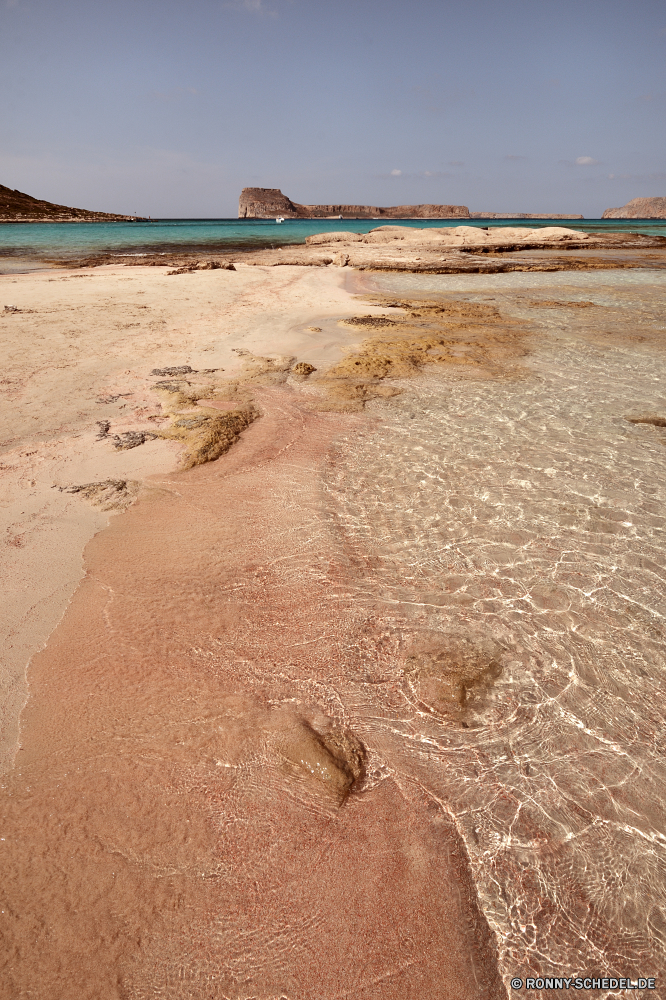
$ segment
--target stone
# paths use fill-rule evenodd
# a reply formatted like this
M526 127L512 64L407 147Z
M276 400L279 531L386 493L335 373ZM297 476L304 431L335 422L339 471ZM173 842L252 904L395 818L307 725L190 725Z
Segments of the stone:
M103 481L79 485L61 486L55 486L59 491L70 494L79 495L104 511L123 510L130 506L135 500L138 494L140 486L139 481L129 480L123 480L110 479Z
M192 373L196 373L191 367L187 365L181 366L174 366L161 369L156 368L151 371L151 375L160 376L180 376Z
M312 373L317 370L314 366L306 362L298 362L292 369L292 373L299 376L306 377Z
M114 444L115 450L129 450L139 446L147 441L159 437L155 433L143 431L130 431L117 435L113 435Z
M311 236L306 237L305 242L308 245L327 244L335 242L341 242L345 243L354 242L364 242L364 235L356 233L343 231L335 231L333 232L315 234Z

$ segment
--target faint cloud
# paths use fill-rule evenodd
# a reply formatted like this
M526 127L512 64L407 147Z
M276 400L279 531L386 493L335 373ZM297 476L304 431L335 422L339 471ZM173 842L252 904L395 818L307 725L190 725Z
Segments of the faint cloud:
M577 166L588 166L599 165L601 162L589 156L580 156L573 160L562 159L557 162L561 165L571 168Z
M18 4L18 0L5 0L5 5L7 9L17 8Z
M226 8L238 11L243 11L262 16L278 17L277 11L269 8L263 0L228 0L222 5Z
M449 161L449 166L453 166L458 167L464 166L464 162L462 161Z
M513 154L504 156L504 160L509 161L523 161L527 160L527 157L522 155L514 155Z
M440 171L424 171L413 173L405 173L399 169L394 169L388 174L382 174L374 175L376 179L394 179L409 180L428 179L449 178L454 176L453 174Z
M631 174L627 173L623 174L609 174L607 179L616 180L638 182L642 183L655 181L660 182L666 181L666 173L662 172L656 172L648 174Z

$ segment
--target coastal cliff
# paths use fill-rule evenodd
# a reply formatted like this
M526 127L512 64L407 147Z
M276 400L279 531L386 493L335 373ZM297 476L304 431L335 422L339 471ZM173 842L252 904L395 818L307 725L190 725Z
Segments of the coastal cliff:
M631 200L623 206L618 208L610 208L604 211L602 218L617 219L625 218L646 219L653 218L658 219L662 219L666 218L666 197L652 197L648 198L636 198Z
M288 218L366 218L374 219L379 218L399 219L408 218L470 218L469 209L465 206L424 204L383 207L360 205L333 204L327 205L303 205L293 202L278 189L256 188L244 188L239 199L238 218L273 218L278 215Z
M130 221L135 217L131 216L89 211L55 204L35 198L17 190L0 185L0 222L65 222Z

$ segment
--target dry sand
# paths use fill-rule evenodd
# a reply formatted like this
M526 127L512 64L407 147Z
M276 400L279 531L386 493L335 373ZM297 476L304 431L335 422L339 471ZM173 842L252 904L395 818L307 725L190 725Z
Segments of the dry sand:
M56 488L116 480L145 481L148 476L175 468L182 445L155 438L132 450L116 450L110 440L99 440L98 421L109 421L112 435L137 430L154 432L161 399L151 388L158 380L148 374L154 368L187 365L195 369L223 369L224 378L243 366L234 348L262 355L291 354L316 366L340 360L339 343L354 339L335 325L320 333L309 330L330 316L350 315L355 307L339 272L294 268L277 271L239 267L235 273L221 270L168 277L163 269L110 267L0 277L0 335L5 362L0 380L3 404L0 428L2 488L3 581L8 590L3 600L2 637L5 652L0 682L2 701L0 761L6 767L16 746L18 713L26 695L25 669L30 656L42 646L60 618L83 573L82 554L86 542L108 522L109 515L85 498ZM3 312L4 305L16 306L17 312Z

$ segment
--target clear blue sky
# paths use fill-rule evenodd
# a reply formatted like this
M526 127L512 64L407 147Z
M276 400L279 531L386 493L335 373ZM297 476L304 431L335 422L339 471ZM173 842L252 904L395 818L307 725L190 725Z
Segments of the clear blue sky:
M277 186L298 202L390 204L431 202L465 204L473 211L574 212L593 217L636 196L666 195L666 3L657 0L223 0L0 0L0 183L52 201L93 209L174 217L235 217L242 186Z

